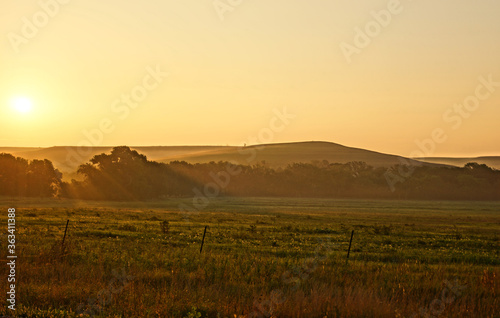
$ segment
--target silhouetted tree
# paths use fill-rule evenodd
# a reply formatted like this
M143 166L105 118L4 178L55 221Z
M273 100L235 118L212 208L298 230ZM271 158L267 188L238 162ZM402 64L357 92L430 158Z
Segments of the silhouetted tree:
M56 169L54 169L53 164L48 160L34 160L30 162L21 158L17 158L10 154L0 154L0 195L17 196L30 196L49 197L58 195L60 191L62 174Z
M60 190L62 174L56 169L54 169L52 162L46 159L44 160L34 160L29 163L27 171L27 195L29 196L50 197L58 194Z
M1 153L0 156L0 194L10 196L21 196L26 195L26 176L28 164L27 160L21 158L17 158L10 154Z
M80 166L78 172L84 176L84 181L61 182L61 175L48 160L37 160L29 161L6 154L0 154L0 195L18 196L22 195L47 197L56 195L61 192L63 196L87 199L112 200L145 200L175 196L187 196L192 197L206 191L208 185L219 195L242 196L320 197L337 198L429 199L466 200L500 200L500 172L483 164L469 163L462 167L447 167L425 166L412 167L410 173L391 191L384 176L386 168L374 168L363 162L350 162L345 164L331 163L325 160L308 163L293 163L284 168L274 169L264 164L233 166L238 170L237 174L231 175L227 182L213 178L220 172L225 172L230 164L226 162L215 162L192 164L182 161L174 161L167 164L150 161L143 155L125 146L112 148L111 153L96 155L87 163ZM399 166L392 167L393 171L410 171L408 166Z

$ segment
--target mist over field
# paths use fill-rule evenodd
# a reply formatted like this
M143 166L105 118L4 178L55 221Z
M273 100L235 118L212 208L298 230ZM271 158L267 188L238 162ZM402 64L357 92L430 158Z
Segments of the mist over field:
M326 143L306 143L269 145L199 151L194 154L188 153L186 158L203 161L195 164L177 160L166 163L148 160L146 156L125 146L115 147L108 153L96 154L88 163L82 163L76 170L80 180L63 181L63 174L47 159L34 159L30 161L10 154L0 154L0 179L2 183L0 195L17 196L68 198L90 200L159 200L171 197L194 197L193 201L221 196L238 197L296 197L382 199L496 200L500 200L500 171L476 162L469 162L461 168L424 162ZM341 161L331 163L326 159L312 160L308 163L300 162L315 157ZM165 148L155 148L156 156L160 150L165 156Z

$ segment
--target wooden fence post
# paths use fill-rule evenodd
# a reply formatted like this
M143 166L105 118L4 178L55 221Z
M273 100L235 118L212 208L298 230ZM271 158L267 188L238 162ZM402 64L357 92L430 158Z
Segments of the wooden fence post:
M346 265L347 265L350 253L351 246L353 238L354 233L354 229L353 231L352 229L351 236L349 244L348 253L347 251Z
M200 249L200 253L201 255L204 243L206 233L207 229L208 226L205 226L203 237Z
M64 234L61 246L61 254L65 253L64 252L64 246L65 240L67 233L69 222L69 220L67 220L67 221Z

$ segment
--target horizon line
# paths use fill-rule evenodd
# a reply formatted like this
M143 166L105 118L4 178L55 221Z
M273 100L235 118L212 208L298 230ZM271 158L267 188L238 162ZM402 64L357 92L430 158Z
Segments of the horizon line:
M126 146L130 148L142 148L165 147L224 147L233 148L252 147L270 145L288 144L311 143L324 143L333 144L349 148L361 149L368 151L377 152L383 154L398 156L406 158L415 159L449 158L454 158L458 159L463 158L469 158L500 157L500 154L467 155L434 155L415 157L394 153L385 152L352 146L347 146L336 142L321 140L311 140L307 141L299 141L277 142L264 143L260 144L241 145L219 144L220 145L214 144L190 144L168 145L128 145L124 144L116 145L76 146L78 145L62 145L40 146L0 146L0 149L5 148L33 148L40 149L61 148L70 147L93 148L112 148L122 146Z

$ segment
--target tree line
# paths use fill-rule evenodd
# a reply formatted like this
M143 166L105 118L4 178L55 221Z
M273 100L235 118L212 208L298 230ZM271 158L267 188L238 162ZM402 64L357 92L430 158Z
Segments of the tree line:
M54 168L52 163L48 160L35 160L29 161L25 159L14 156L10 154L0 153L0 195L11 196L22 196L45 197L50 197L60 195L62 174L58 170Z
M479 163L469 163L462 167L430 166L424 165L411 167L412 175L391 190L387 176L389 171L401 169L408 170L407 166L394 166L389 169L372 167L363 162L351 162L346 164L330 163L326 160L307 163L293 163L284 168L273 168L266 166L265 161L252 165L236 165L226 162L215 162L192 164L182 161L173 161L167 164L148 160L146 156L125 146L116 147L108 154L96 155L87 163L81 165L78 169L78 173L83 176L83 181L63 182L61 173L47 160L34 160L30 161L7 154L0 154L0 195L11 196L61 197L91 200L152 200L173 197L192 197L197 195L216 196L318 197L333 198L417 199L462 200L500 200L500 171Z

